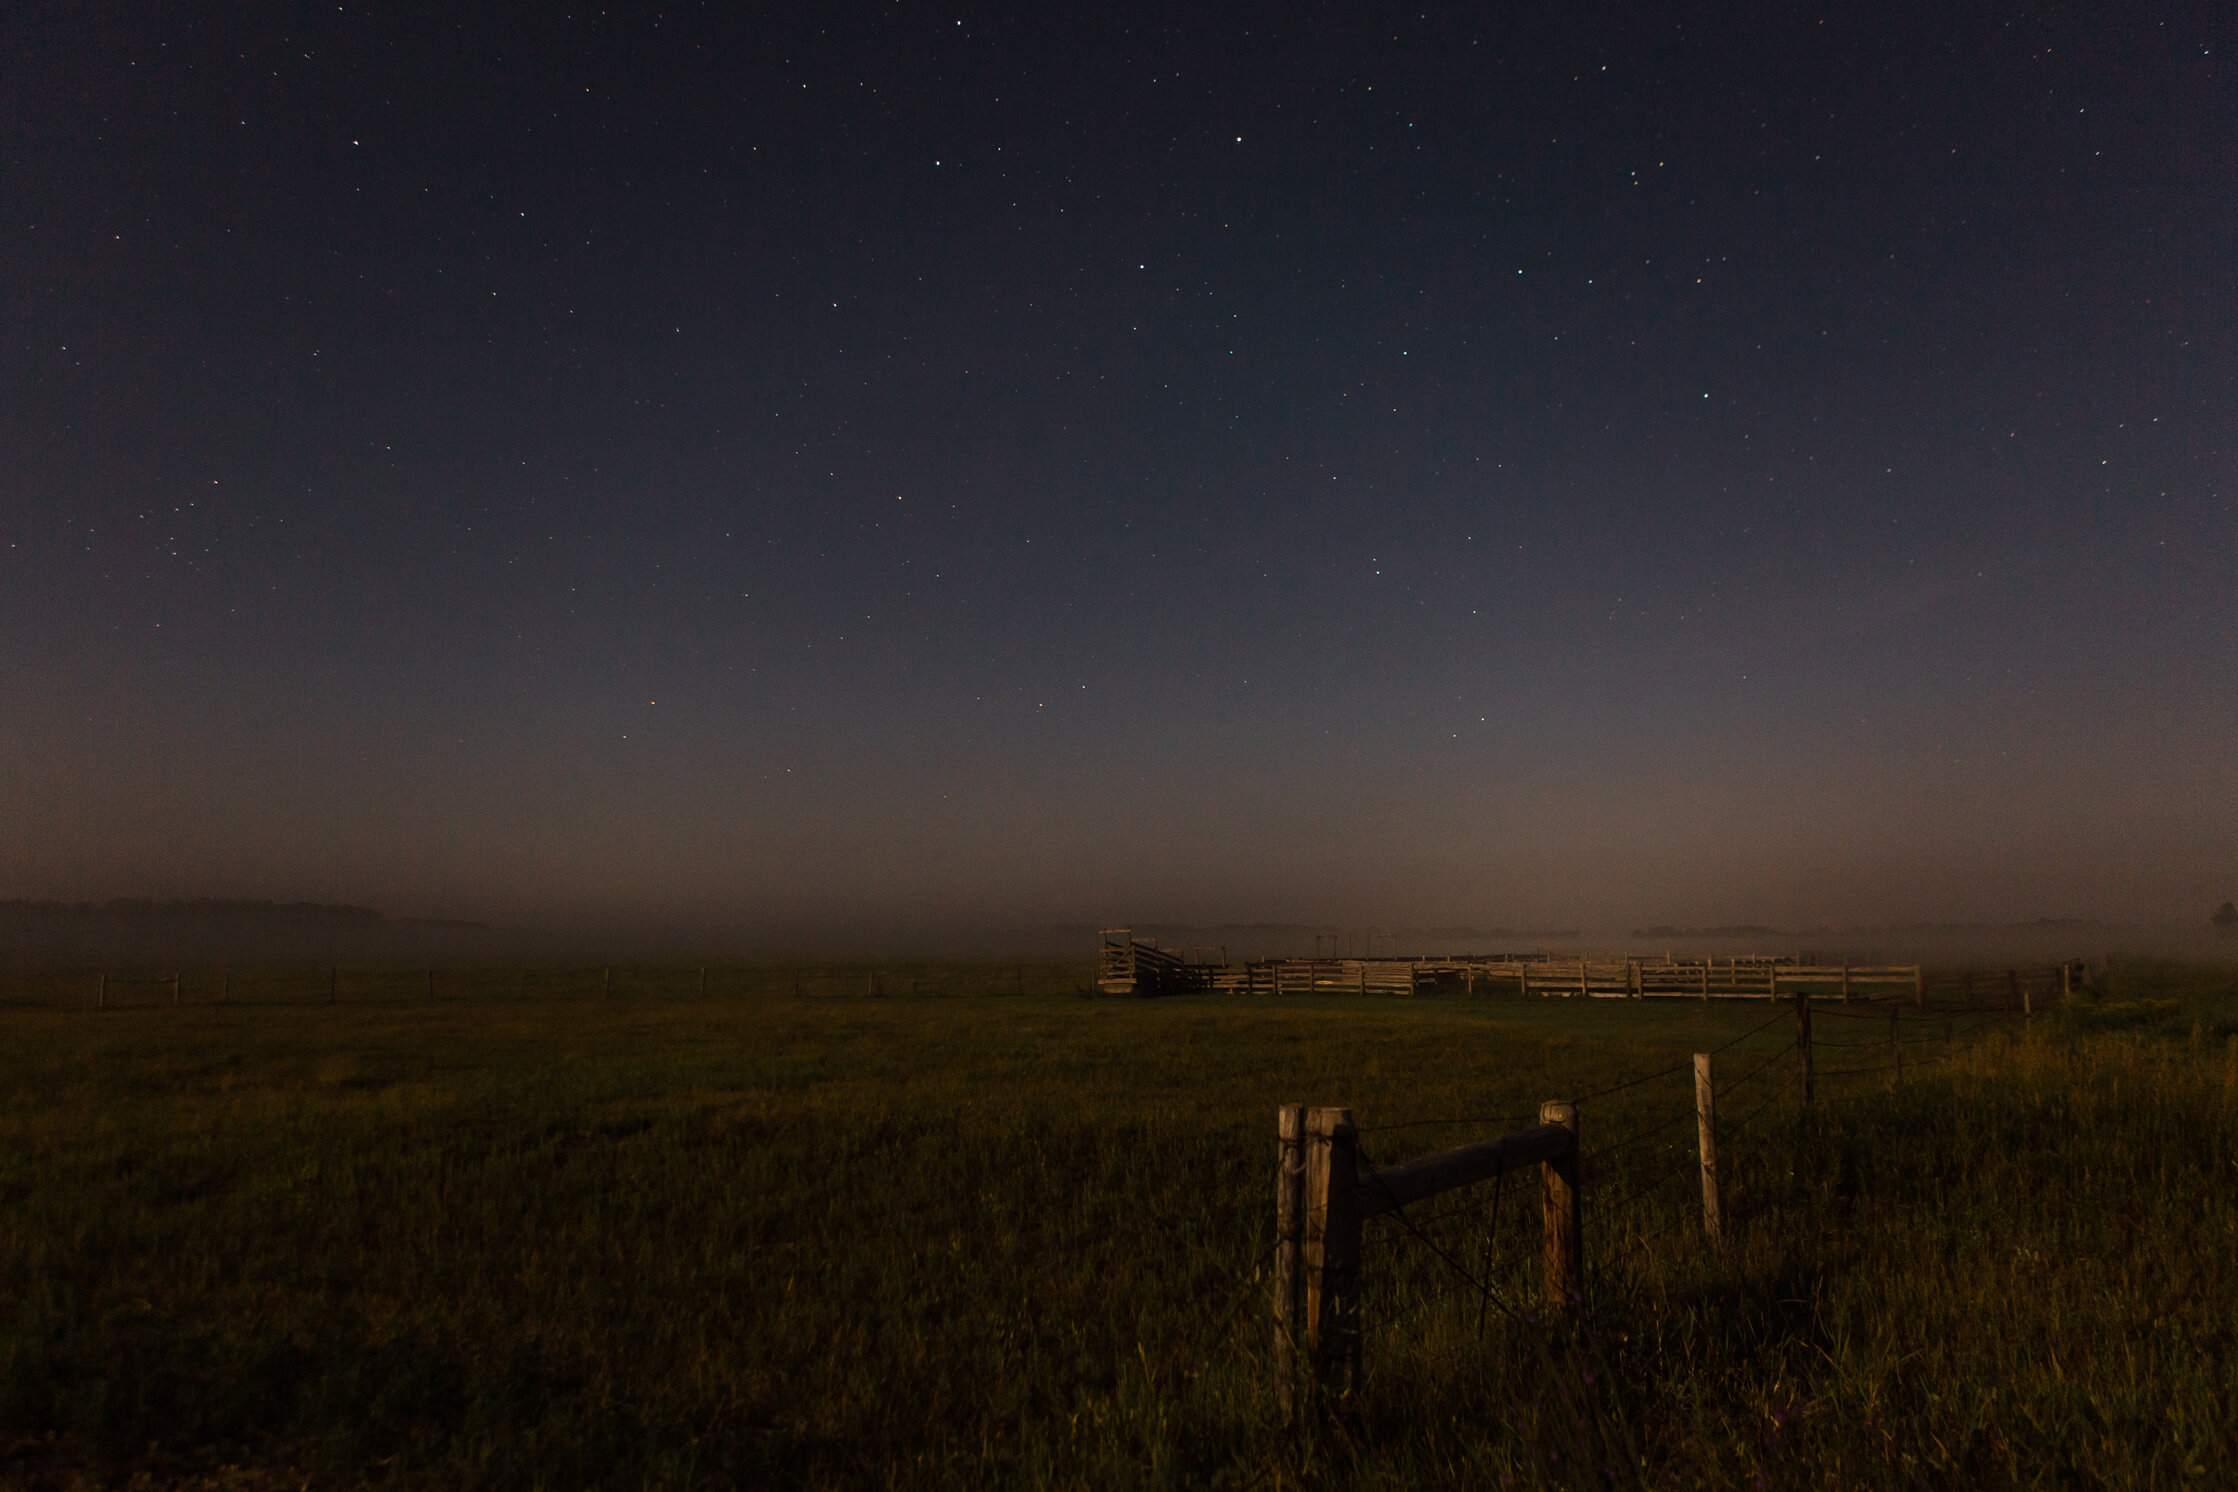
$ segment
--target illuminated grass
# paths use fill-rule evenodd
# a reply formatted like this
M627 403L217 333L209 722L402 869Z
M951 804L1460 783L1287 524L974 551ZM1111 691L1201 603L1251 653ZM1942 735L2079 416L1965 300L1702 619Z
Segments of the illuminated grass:
M1314 1485L2147 1486L2202 1484L2238 1461L2238 1309L2223 1280L2238 1240L2238 1057L2221 1031L2229 984L2210 970L2119 970L2106 1006L2175 1002L2102 1032L2086 1013L1980 1034L1891 1093L1884 1074L1826 1079L1821 1113L1799 1115L1780 1060L1725 1102L1731 1137L1727 1182L1740 1240L1723 1261L1700 1246L1690 1121L1639 1140L1588 1167L1589 1322L1563 1344L1478 1299L1424 1243L1383 1222L1369 1229L1367 1388L1344 1429L1298 1437L1277 1421L1266 1386L1267 1315L1252 1279L1269 1243L1272 1110L1284 1100L1352 1105L1379 1163L1493 1131L1490 1125L1381 1129L1408 1120L1503 1116L1673 1065L1764 1022L1764 1006L1559 1001L1078 1000L1084 968L888 967L879 999L861 968L718 967L702 1000L693 970L617 970L611 999L594 969L439 973L345 971L341 1005L235 975L236 1005L155 1006L82 1013L79 975L28 980L0 1024L0 1474L22 1484L287 1474L329 1485ZM1425 1231L1519 1311L1534 1306L1535 1184L1426 1211ZM1587 1152L1689 1111L1692 1078L1674 1073L1583 1106ZM1882 1026L1826 1018L1821 1069L1868 1065ZM1755 1068L1793 1034L1782 1021L1718 1058L1728 1080Z

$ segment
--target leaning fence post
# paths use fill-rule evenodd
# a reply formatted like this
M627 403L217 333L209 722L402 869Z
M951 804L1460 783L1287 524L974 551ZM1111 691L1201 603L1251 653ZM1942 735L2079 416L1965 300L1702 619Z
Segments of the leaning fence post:
M1282 1105L1278 1110L1278 1165L1276 1177L1275 1350L1278 1401L1286 1414L1295 1410L1298 1367L1297 1346L1300 1339L1299 1300L1302 1270L1301 1249L1305 1169L1304 1146L1305 1108L1301 1105Z
M1698 1052L1694 1057L1695 1089L1698 1126L1698 1141L1705 1236L1713 1248L1722 1245L1722 1219L1716 1165L1716 1145L1712 1067L1712 1054Z
M1557 1124L1571 1130L1571 1144L1562 1154L1542 1163L1542 1211L1545 1311L1550 1318L1561 1318L1583 1301L1584 1285L1577 1108L1573 1103L1546 1101L1540 1107L1540 1124Z
M1808 988L1797 991L1795 1009L1803 1104L1808 1105L1815 1103L1814 1076L1811 1039L1811 1018Z
M1305 1177L1305 1337L1320 1392L1338 1399L1348 1395L1357 1380L1360 1348L1356 1310L1362 1223L1356 1195L1357 1173L1356 1131L1349 1108L1313 1108L1306 1114L1307 1142Z

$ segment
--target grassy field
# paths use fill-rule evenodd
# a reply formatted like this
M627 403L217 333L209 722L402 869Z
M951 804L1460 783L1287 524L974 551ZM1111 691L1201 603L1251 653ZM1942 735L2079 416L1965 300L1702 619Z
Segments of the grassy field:
M1085 967L892 968L782 966L641 970L438 971L344 971L338 1004L309 973L186 980L183 998L120 984L97 1013L83 971L19 978L0 1021L0 1479L13 1486L1276 1486L2146 1487L2238 1485L2238 974L2136 963L2035 1023L1913 1021L1902 1085L1885 1072L1885 1024L1821 1018L1819 1105L1801 1111L1785 1017L1742 1003L1077 997ZM1351 1105L1377 1164L1530 1123L1540 1100L1587 1095L1581 1103L1591 1295L1579 1330L1559 1341L1535 1323L1536 1185L1476 1190L1369 1229L1365 1267L1366 1383L1344 1419L1300 1431L1278 1418L1268 1386L1273 1109L1282 1101ZM1733 1247L1715 1257L1701 1243L1686 1055L1718 1046Z

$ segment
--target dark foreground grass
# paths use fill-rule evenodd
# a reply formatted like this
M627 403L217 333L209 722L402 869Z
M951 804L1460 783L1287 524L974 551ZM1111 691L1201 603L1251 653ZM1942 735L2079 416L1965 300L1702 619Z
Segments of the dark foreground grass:
M890 971L880 999L860 971L722 970L703 1000L689 974L603 981L517 971L360 981L342 1003L0 1009L0 1476L15 1485L808 1486L2238 1486L2238 1302L2238 1068L2227 974L2129 965L2096 1000L2019 1027L1916 1023L1903 1085L1890 1088L1883 1025L1822 1018L1820 1108L1799 1113L1787 1023L1757 1005L1548 1001L1084 1001L1064 994L1076 971ZM1541 1099L1582 1094L1660 1073L1583 1105L1591 1294L1582 1328L1560 1341L1533 1324L1536 1185L1473 1192L1368 1236L1366 1385L1341 1423L1296 1434L1273 1412L1264 1290L1274 1106L1285 1101L1352 1105L1378 1163L1529 1121ZM1739 1039L1720 1056L1735 1246L1714 1258L1701 1246L1686 1055Z

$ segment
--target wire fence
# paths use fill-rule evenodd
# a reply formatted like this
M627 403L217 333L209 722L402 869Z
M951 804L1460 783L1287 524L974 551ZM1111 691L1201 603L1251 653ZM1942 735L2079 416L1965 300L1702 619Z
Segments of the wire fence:
M1474 1199L1436 1208L1397 1206L1384 1213L1391 1225L1380 1234L1394 1261L1372 1325L1385 1330L1461 1298L1476 1304L1479 1329L1491 1310L1518 1322L1536 1318L1515 1299L1537 1249L1536 1230L1512 1229L1502 1258L1499 1217L1505 1175L1494 1178L1489 1200ZM1687 1194L1668 1191L1673 1181L1702 1174L1698 1146L1676 1131L1699 1118L1691 1081L1684 1096L1580 1156L1580 1173L1591 1218L1588 1269L1603 1275L1651 1260L1688 1226L1703 1227L1703 1211ZM1738 1175L1774 1156L1784 1136L1765 1122L1802 1088L1804 1042L1800 1033L1713 1086L1721 1171ZM2001 1011L1942 1012L1924 1017L1904 1012L1895 1041L1809 1038L1810 1049L1891 1053L1892 1060L1812 1070L1812 1086L1849 1079L1914 1074L1947 1064L1958 1047L2021 1013ZM1361 1136L1474 1126L1512 1132L1541 1122L1529 1114L1422 1117L1358 1128ZM1690 1057L1573 1097L1583 1125L1583 1108L1695 1070ZM1874 1099L1884 1101L1889 1090L1876 1086L1794 1102L1792 1115ZM1710 1050L1713 1059L1797 1016L1785 1008ZM1828 1011L1814 1001L1809 1013L1889 1023L1889 1012ZM1373 1156L1359 1150L1364 1176L1382 1168ZM1736 1118L1724 1117L1731 1105L1746 1102ZM1912 1055L1927 1045L1941 1049L1934 1055ZM1465 1256L1474 1246L1482 1256L1472 1264Z

